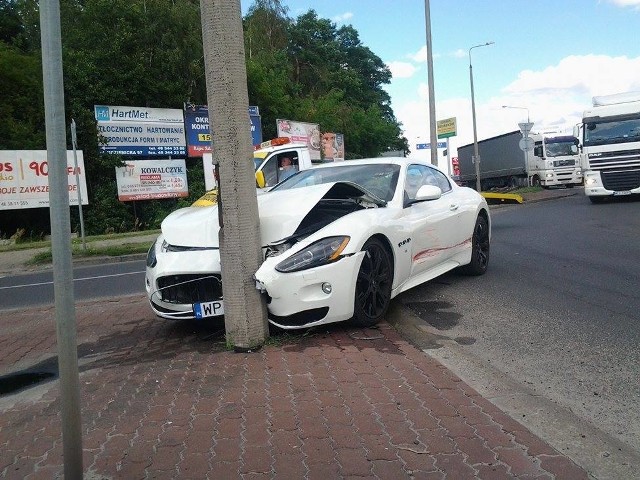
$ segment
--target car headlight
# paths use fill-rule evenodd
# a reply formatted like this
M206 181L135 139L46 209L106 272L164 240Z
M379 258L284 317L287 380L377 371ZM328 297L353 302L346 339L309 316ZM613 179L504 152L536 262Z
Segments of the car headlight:
M331 263L339 259L341 253L346 247L350 239L350 236L336 236L325 238L317 241L276 265L275 269L280 272L285 273L293 272L307 269Z
M158 241L154 241L149 250L147 254L146 262L146 266L150 268L151 268L155 267L157 263L156 252L156 242Z

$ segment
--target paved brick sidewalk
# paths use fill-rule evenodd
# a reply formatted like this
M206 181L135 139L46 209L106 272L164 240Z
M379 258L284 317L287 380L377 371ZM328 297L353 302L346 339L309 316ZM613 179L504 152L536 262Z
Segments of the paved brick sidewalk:
M108 301L81 303L77 307L85 478L114 479L172 478L215 479L255 478L310 479L537 478L588 479L586 472L507 416L439 364L402 339L387 323L376 329L355 329L340 325L317 331L278 336L257 353L241 354L226 351L220 324L172 323L153 318L144 297L135 296ZM52 381L0 399L0 478L39 479L63 478L59 383ZM0 376L30 368L50 369L55 355L55 328L52 308L0 313Z

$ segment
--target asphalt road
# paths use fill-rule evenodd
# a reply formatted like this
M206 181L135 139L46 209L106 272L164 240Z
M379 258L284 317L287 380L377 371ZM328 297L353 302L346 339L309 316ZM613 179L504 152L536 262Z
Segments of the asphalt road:
M98 298L118 296L144 292L145 260L138 261L80 266L73 268L74 288L74 297L76 301L88 300ZM19 275L0 276L0 309L26 308L34 306L54 303L53 274L51 270L47 270Z
M493 236L489 271L484 277L470 278L449 274L398 297L398 301L412 311L417 321L417 328L427 333L422 346L483 393L496 392L496 396L511 394L497 384L510 384L530 393L530 398L542 398L585 421L584 428L592 427L640 452L640 277L637 267L640 256L640 221L638 200L592 205L582 194L572 197L493 210Z

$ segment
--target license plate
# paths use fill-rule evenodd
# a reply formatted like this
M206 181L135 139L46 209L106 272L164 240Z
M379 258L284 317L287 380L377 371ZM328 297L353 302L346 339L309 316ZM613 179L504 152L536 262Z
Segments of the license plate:
M627 195L631 195L631 192L629 191L614 191L613 194L615 196Z
M193 304L193 309L194 315L196 319L200 319L209 317L218 316L224 315L224 308L222 300L215 301L198 303Z

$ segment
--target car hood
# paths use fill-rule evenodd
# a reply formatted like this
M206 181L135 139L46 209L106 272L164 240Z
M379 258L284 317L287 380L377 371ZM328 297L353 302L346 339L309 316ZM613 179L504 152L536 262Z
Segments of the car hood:
M306 218L305 227L313 229L315 223L308 220L310 212L322 202L353 202L354 209L366 208L386 205L385 201L381 200L355 184L346 182L336 182L294 189L271 191L257 196L260 222L261 245L265 246L294 235ZM206 207L187 207L173 212L163 220L161 227L164 238L167 243L176 246L217 248L219 244L218 236L219 230L218 205ZM345 214L350 212L343 208L332 218L318 225L318 229Z

